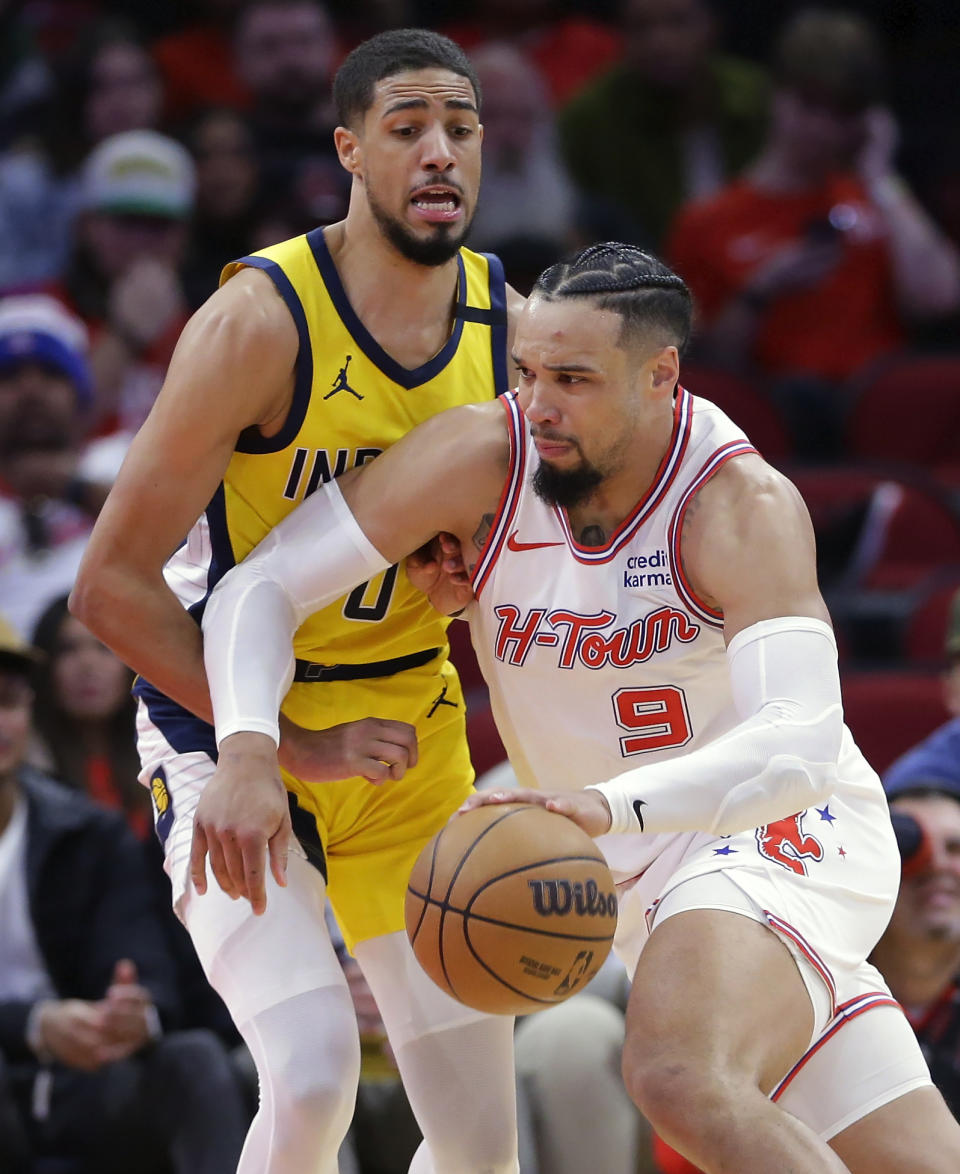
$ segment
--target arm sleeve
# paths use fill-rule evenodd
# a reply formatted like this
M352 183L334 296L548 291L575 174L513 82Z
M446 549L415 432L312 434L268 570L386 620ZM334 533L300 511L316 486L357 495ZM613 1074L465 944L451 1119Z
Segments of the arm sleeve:
M334 480L316 492L269 533L244 561L229 571L213 590L203 617L204 656L214 715L217 744L232 733L243 731L266 733L279 745L279 709L294 674L293 635L306 618L390 565L363 534Z
M612 832L663 832L702 831L719 835L732 834L784 818L826 799L835 788L843 730L843 721L835 639L828 624L801 616L761 621L738 633L727 649L734 702L741 721L727 733L691 753L629 771L594 787L604 795L612 811Z

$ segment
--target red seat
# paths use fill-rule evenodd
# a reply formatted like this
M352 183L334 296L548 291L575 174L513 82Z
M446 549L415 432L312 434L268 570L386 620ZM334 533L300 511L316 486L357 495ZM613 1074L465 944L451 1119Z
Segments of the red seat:
M853 390L853 402L848 424L848 450L853 458L869 461L908 462L927 466L956 461L960 443L960 356L902 356L883 366Z
M476 699L472 704L468 704L466 722L467 738L475 771L478 777L494 766L506 759L507 755L494 721L489 701Z
M960 571L956 576L945 581L937 580L916 602L906 620L902 644L905 657L913 662L943 662L945 658L945 642L951 606L960 589Z
M843 565L846 586L894 590L912 587L946 565L960 562L960 523L946 502L933 491L862 468L821 467L792 470L790 474L809 508L821 556L830 555Z
M717 405L743 430L764 458L775 464L790 457L791 444L786 427L773 403L753 381L723 369L684 362L681 373L681 383L692 393Z
M884 772L894 760L921 740L949 718L944 702L940 678L937 674L902 670L887 672L849 672L841 675L845 718L855 740L872 767L880 773Z

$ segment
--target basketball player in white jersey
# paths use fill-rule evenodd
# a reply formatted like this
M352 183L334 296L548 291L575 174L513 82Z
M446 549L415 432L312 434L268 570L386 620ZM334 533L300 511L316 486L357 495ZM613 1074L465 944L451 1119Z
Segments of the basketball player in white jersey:
M835 642L816 580L812 529L799 495L722 412L679 385L679 357L690 331L690 298L682 280L640 249L612 244L593 247L542 275L520 320L514 348L520 386L500 403L454 409L425 423L371 464L332 483L291 514L214 592L204 620L205 654L219 742L231 745L217 770L276 772L277 711L294 672L290 640L302 617L445 530L459 538L475 596L467 610L505 744L525 790L498 797L542 803L569 816L599 840L621 885L617 949L634 976L624 1054L626 1087L661 1136L707 1173L955 1174L960 1167L960 1130L933 1086L911 1029L867 957L888 922L898 886L898 854L880 784L843 725ZM239 884L223 859L210 863L223 887ZM199 876L205 866L201 849L191 862Z

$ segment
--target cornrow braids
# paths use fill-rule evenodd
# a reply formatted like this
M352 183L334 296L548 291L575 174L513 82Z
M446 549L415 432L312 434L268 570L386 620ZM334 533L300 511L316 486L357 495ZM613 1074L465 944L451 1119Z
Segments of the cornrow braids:
M550 300L574 297L593 298L598 309L611 309L623 318L621 344L642 336L648 341L652 336L660 345L675 345L681 355L689 342L692 313L692 299L686 283L657 258L636 246L619 242L605 242L587 247L572 257L550 267L541 274L534 286L531 296L538 295Z

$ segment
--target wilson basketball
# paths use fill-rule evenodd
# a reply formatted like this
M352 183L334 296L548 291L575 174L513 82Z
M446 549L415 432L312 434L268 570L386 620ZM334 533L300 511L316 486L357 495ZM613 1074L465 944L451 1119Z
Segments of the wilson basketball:
M425 846L411 872L405 900L406 929L418 962L435 983L465 1005L490 1013L525 1014L563 1001L593 978L611 949L617 918L617 903L612 876L594 841L568 818L533 804L482 805L454 818Z

